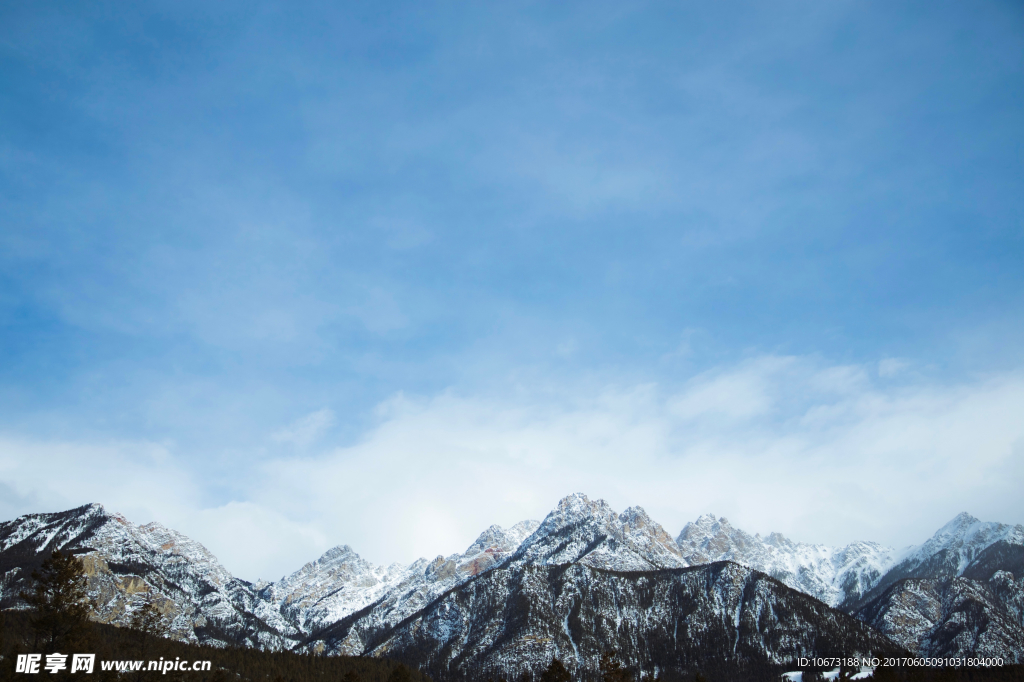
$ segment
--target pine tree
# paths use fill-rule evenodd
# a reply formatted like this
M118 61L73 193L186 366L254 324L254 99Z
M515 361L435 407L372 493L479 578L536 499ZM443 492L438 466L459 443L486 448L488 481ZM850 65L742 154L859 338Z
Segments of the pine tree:
M169 624L165 615L160 612L156 605L155 599L152 592L146 592L141 601L141 605L132 613L129 628L139 634L139 658L145 658L145 651L148 640L152 637L163 637L167 635L169 628Z
M86 577L83 562L72 554L63 555L59 550L54 550L50 557L43 562L39 570L33 571L34 586L32 592L22 592L20 596L35 610L30 622L35 634L35 649L50 652L66 652L76 647L82 647L87 636L87 623L92 604L86 593Z
M551 662L546 670L541 676L541 682L571 682L571 676L564 666L557 658L553 657Z
M129 628L137 633L138 639L138 659L146 659L147 646L152 638L166 636L169 629L169 625L165 616L158 610L152 591L147 591L142 598L140 606L132 613ZM140 670L136 675L137 681L142 679L143 674Z
M14 679L15 675L14 661L20 649L15 645L9 653L7 643L7 638L6 617L3 611L0 611L0 682L7 682Z
M400 663L391 673L388 678L388 682L411 682L412 677L408 667Z
M600 662L600 669L603 682L634 682L633 675L623 668L617 658L615 652L611 651L606 651L602 656Z

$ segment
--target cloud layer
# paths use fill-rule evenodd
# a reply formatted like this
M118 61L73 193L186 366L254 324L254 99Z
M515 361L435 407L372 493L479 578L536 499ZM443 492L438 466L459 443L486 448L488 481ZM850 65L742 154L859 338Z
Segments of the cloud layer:
M779 531L797 540L836 543L868 538L900 546L919 542L963 509L988 520L1024 523L1024 507L1017 492L1024 473L1024 374L1011 373L948 386L924 380L909 363L884 360L872 366L829 365L815 358L762 356L700 374L675 389L654 384L593 386L472 395L451 391L428 397L396 395L378 406L375 424L347 447L316 450L315 441L334 419L326 407L278 431L272 438L301 445L294 455L266 460L230 474L232 481L210 480L175 457L172 447L140 443L94 444L39 442L8 436L0 443L0 483L9 489L4 515L61 508L96 500L140 522L158 520L202 541L235 573L250 579L280 577L335 544L348 544L373 562L407 561L463 550L485 526L541 517L564 495L577 491L608 500L615 508L642 505L673 534L699 514L711 511L752 532ZM209 504L225 486L247 491L226 504Z

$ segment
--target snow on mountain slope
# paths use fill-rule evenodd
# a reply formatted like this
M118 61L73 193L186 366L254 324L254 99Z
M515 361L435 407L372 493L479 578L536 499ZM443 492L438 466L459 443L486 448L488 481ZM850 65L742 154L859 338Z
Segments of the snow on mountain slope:
M259 595L263 600L276 604L282 615L307 633L324 623L334 622L378 600L405 577L408 568L397 563L387 567L371 565L346 545L333 548L318 559L308 563L291 575L260 590Z
M421 559L406 567L396 564L386 567L376 566L364 560L347 546L335 548L290 576L261 590L259 595L276 605L288 619L294 621L304 632L313 633L328 627L368 607L372 607L369 617L381 627L396 623L428 603L442 593L504 561L540 525L535 521L523 521L506 530L495 524L483 532L465 552L447 557L439 556L432 561ZM357 649L360 645L354 640L348 649Z
M670 670L675 674L717 666L725 679L744 665L760 666L819 651L896 651L893 643L854 619L746 567L728 561L687 568L668 534L636 507L618 516L605 502L575 495L565 498L508 561L446 593L393 628L365 629L365 621L347 623L322 638L323 650L336 651L358 631L364 654L413 660L434 675L516 679L525 672L542 671L554 655L578 675L596 673L601 653L613 649L633 674Z
M913 578L902 580L892 585L881 595L855 615L920 657L1001 657L1007 662L1024 663L1024 630L1017 615L1008 610L999 592L1011 578L1004 572L1000 572L988 583L959 577L947 578ZM1020 595L1020 585L1010 584L1011 592Z
M92 618L101 622L125 626L146 595L151 595L159 610L171 620L172 634L184 640L222 645L238 643L269 648L290 647L289 638L299 632L276 611L257 600L249 584L232 577L204 546L155 522L139 527L117 514L108 513L101 505L94 504L59 513L27 515L0 525L0 570L4 573L0 588L0 600L7 606L18 605L18 592L29 587L31 573L55 548L81 556L88 576L87 590L98 606Z
M892 631L904 627L903 644L922 652L996 651L1024 628L1024 527L981 522L962 513L926 542L899 555L874 543L858 542L839 548L798 543L774 533L764 538L735 529L725 520L706 515L687 525L675 541L638 506L617 515L606 502L577 494L563 498L543 522L525 521L508 529L491 525L462 554L419 560L410 565L374 566L345 545L335 548L278 582L253 585L232 577L202 545L156 523L139 527L95 504L55 514L30 514L0 525L0 603L16 606L18 592L28 586L30 573L55 547L82 555L89 578L89 592L98 602L96 620L124 625L148 593L172 620L175 636L192 641L348 654L380 651L389 634L435 610L438 604L499 570L516 581L540 579L559 581L567 567L600 583L603 575L651 575L729 561L763 572L794 588ZM632 631L647 617L623 601L615 612L616 626ZM527 619L535 617L531 604L507 595ZM496 632L508 625L496 621L482 624ZM474 653L474 665L487 663Z
M1006 610L1009 616L1014 619L1017 624L1024 628L1024 573L1015 579L1014 574L1008 571L1001 570L994 573L991 578L987 581L994 594ZM1022 641L1022 649L1024 649L1024 641Z
M726 519L707 514L684 526L676 541L682 555L689 564L693 565L725 560L733 561L766 573L795 589L805 592L835 607L852 598L857 598L876 584L892 564L894 550L871 542L855 542L840 548L794 542L777 533L762 538L732 527Z
M595 569L581 561L566 565L543 565L509 562L449 592L397 628L369 641L368 654L413 661L435 677L514 679L543 670L555 656L578 678L596 676L601 654L612 649L632 675L656 677L660 672L676 677L715 670L717 679L735 679L743 668L790 662L796 657L839 651L882 654L899 652L898 646L866 625L746 567L727 562L687 568L642 572L623 572Z
M1017 546L1024 546L1024 526L980 521L966 512L962 512L941 528L925 543L906 552L894 566L894 570L907 573L929 572L931 577L940 577L962 575L981 554L984 550L999 542Z
M937 531L928 541L905 551L889 572L850 609L856 615L912 650L926 656L1000 656L1011 661L1024 662L1024 526L980 521L967 513L961 513Z
M869 590L856 599L847 599L843 606L848 612L859 609L899 581L911 578L937 579L964 576L986 580L999 570L1008 570L1019 574L1024 563L1024 526L981 521L966 513L960 513L923 544L909 548L897 557L889 571Z
M639 508L633 508L618 516L603 500L591 501L583 494L575 494L561 500L556 508L540 524L528 522L506 532L495 526L489 529L461 556L437 559L422 568L414 563L407 575L384 599L357 618L345 619L315 633L315 644L307 648L312 651L359 655L369 650L380 635L425 608L444 594L489 570L499 567L531 565L556 565L577 563L597 569L623 571L644 571L685 566L671 537ZM494 546L494 556L481 571L481 560L490 555Z
M580 562L594 568L622 571L640 571L684 567L688 565L677 545L663 528L649 518L641 507L633 507L618 515L602 500L591 501L585 495L578 493L562 499L540 525L535 533L523 543L512 560L545 565L554 565Z

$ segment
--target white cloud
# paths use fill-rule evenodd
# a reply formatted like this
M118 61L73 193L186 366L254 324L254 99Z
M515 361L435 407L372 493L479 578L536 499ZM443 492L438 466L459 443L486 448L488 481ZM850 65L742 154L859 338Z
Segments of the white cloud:
M188 471L163 445L144 442L123 442L92 444L29 440L0 435L0 512L6 520L25 513L63 510L100 501L108 511L121 513L138 524L154 521L182 532L210 549L228 569L248 578L273 578L296 569L331 545L314 527L290 521L272 508L245 502L231 502L211 508L204 508L204 497L221 482L204 478L203 472Z
M332 546L324 535L311 525L294 522L272 508L247 502L230 502L217 508L198 510L185 522L192 528L201 529L201 535L191 535L210 548L216 548L213 553L231 570L241 572L242 577L254 580L260 578L275 580L294 571Z
M422 399L398 395L378 406L376 425L350 446L270 461L232 473L245 499L213 499L219 483L182 469L167 448L147 444L99 446L37 443L9 438L0 442L0 483L18 496L9 512L57 509L96 500L139 521L158 520L202 541L233 571L246 579L275 576L294 570L331 545L346 543L374 562L404 561L463 550L485 526L541 517L563 496L577 490L607 500L618 509L641 504L673 534L700 513L712 511L753 532L780 531L798 540L836 543L869 538L902 546L922 540L963 509L985 519L1024 523L1019 477L1024 449L1024 376L1018 373L956 385L929 383L898 386L874 383L869 367L829 366L808 358L763 357L701 375L674 391L653 384L508 397L462 395L454 391ZM286 431L292 439L310 438L331 421L323 409L296 422Z
M889 378L897 375L908 367L909 363L903 360L896 358L884 358L878 362L878 375L883 378Z
M655 386L609 388L592 396L533 402L445 394L420 401L399 396L380 409L380 422L360 443L315 457L267 464L265 478L275 484L260 493L263 504L289 504L287 514L308 519L336 519L329 534L378 561L462 550L485 525L542 516L563 495L577 490L605 498L620 509L636 503L644 506L673 533L699 513L714 511L755 532L781 531L799 539L837 543L865 537L902 545L920 541L960 510L1003 521L1024 522L1024 507L999 471L1020 455L1024 434L1024 380L1019 374L960 386L926 385L887 390L872 384L864 367L824 366L808 359L767 357L701 376L675 394Z
M709 419L742 420L763 415L771 410L773 402L769 394L769 380L775 375L784 370L791 361L775 358L763 358L739 371L715 372L706 373L694 379L679 393L668 398L667 405L670 414L683 420Z
M2 509L11 516L32 511L55 511L99 501L109 508L146 521L169 519L165 523L181 517L183 511L197 507L201 484L175 460L167 446L143 442L116 442L99 444L32 440L4 434L0 438L0 481L19 498L37 505L30 508Z
M271 437L275 442L293 444L301 448L305 448L319 440L335 423L335 414L328 408L323 408L296 420L286 427L273 433Z

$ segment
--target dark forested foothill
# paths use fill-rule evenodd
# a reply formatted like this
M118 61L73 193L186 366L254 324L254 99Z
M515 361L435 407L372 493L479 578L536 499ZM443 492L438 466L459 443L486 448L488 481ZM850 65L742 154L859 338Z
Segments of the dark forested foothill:
M1006 665L999 667L975 668L965 668L885 667L876 668L873 675L864 682L1024 682L1024 665ZM803 682L813 682L824 679L823 670L804 673ZM857 671L851 670L838 677L835 682L843 682L851 677Z
M165 675L155 671L119 675L98 669L91 675L27 675L14 673L14 661L18 653L32 652L33 630L30 613L6 611L0 617L0 682L29 682L74 677L90 682L164 681L169 682L430 682L431 678L415 668L393 660L367 657L323 656L261 651L243 647L225 648L188 644L152 635L146 638L144 660L208 660L213 663L209 672L169 672ZM1014 665L995 668L936 669L878 669L869 682L1024 682L1024 666ZM738 668L725 663L686 673L664 671L655 677L641 676L638 682L781 682L783 669L771 666ZM133 660L141 657L140 632L129 629L89 622L86 636L98 660ZM611 667L605 669L612 675L596 677L591 673L568 670L559 662L529 676L531 682L556 677L563 682L607 682L630 673ZM452 682L478 682L472 677L452 677ZM808 682L815 676L807 675Z
M58 677L79 679L85 682L127 681L202 682L430 682L430 678L419 671L393 660L361 657L303 655L290 652L269 652L240 647L222 648L182 643L150 633L143 639L139 631L91 622L87 624L88 649L71 651L71 653L96 653L96 671L91 675L18 674L13 671L17 653L53 653L47 649L34 649L32 645L35 636L31 613L8 611L3 613L3 626L0 638L0 682L51 680ZM212 661L211 670L207 672L167 672L147 671L120 675L100 670L99 661L138 660L161 660Z

